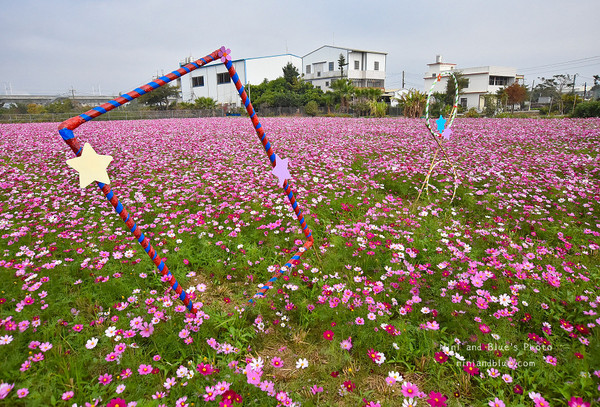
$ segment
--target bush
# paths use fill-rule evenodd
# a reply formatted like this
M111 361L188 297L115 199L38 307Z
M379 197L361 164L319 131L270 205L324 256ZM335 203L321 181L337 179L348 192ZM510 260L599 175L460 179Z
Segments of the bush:
M572 117L583 117L581 118L590 117L600 117L600 101L589 101L587 102L583 102L577 105L576 106L572 114Z
M316 116L318 113L318 105L316 101L312 100L305 105L305 113L310 116Z
M470 108L465 115L465 117L472 118L479 118L480 116L480 115L475 108Z
M372 102L371 109L371 114L378 118L385 117L387 113L387 109L388 105L384 102Z

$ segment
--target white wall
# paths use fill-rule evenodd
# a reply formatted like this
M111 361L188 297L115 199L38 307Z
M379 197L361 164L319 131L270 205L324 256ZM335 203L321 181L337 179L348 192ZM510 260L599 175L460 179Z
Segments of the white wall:
M193 102L196 98L203 97L209 97L217 101L218 104L231 104L237 106L241 106L241 100L233 82L232 81L222 84L217 84L217 75L221 73L228 73L226 66L220 62L216 62L207 66L204 66L181 78L182 96L184 102ZM243 84L245 82L246 73L245 70L244 60L233 61L234 67ZM192 87L192 77L204 76L204 86L196 87Z
M204 66L181 78L182 98L184 102L193 102L196 98L203 97L209 97L217 101L218 104L227 104L234 105L238 107L242 106L241 99L235 86L232 81L222 84L217 84L217 74L228 72L226 66L220 62L214 62L214 63ZM262 83L264 79L273 80L284 75L282 68L290 61L301 73L301 58L290 54L275 56L254 58L233 61L234 67L244 87L248 82L255 85ZM204 86L192 87L192 77L204 76Z
M513 84L516 80L516 69L511 67L490 66L486 66L467 68L455 68L447 64L430 64L429 69L424 78L424 91L428 92L435 78L431 75L444 71L453 70L460 71L469 81L468 87L464 89L459 96L459 104L461 98L467 98L467 109L474 108L479 110L483 109L483 95L488 94L494 94L500 89ZM490 85L489 80L490 76L509 77L508 81L505 86L499 85ZM448 76L445 76L435 85L434 92L445 92Z
M320 86L324 91L330 88L325 88L325 82L330 82L340 78L340 72L338 62L341 53L348 62L348 50L344 48L324 46L306 55L302 58L302 73L304 76L304 80L310 81L315 86ZM344 67L344 76L347 76L348 67ZM311 67L310 73L307 73L307 64ZM330 70L330 63L333 63L333 70Z
M386 62L386 54L355 50L344 48L329 46L324 46L306 55L302 59L302 63L304 79L311 82L315 86L319 86L322 90L326 91L331 88L325 85L326 82L331 82L340 78L341 73L338 64L340 54L343 55L348 65L344 69L344 77L351 79L372 79L385 80ZM379 62L379 70L376 71L374 67L375 62ZM355 61L359 62L359 69L355 70ZM310 73L306 72L308 64L310 67ZM333 63L333 69L330 71L330 63Z
M246 62L246 70L247 76L244 85L248 83L255 85L262 83L266 79L270 81L282 76L283 76L283 67L289 63L295 66L300 74L302 73L302 58L291 54L286 54L284 55L280 55L268 57L250 58L245 60Z

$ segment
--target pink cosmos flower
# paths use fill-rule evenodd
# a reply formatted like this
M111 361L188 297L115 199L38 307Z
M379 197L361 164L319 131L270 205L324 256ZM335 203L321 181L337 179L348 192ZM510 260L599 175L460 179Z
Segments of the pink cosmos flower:
M9 385L8 383L0 383L0 399L4 399L14 387L14 383Z
M402 386L401 391L404 397L410 398L414 397L419 394L419 388L415 385L410 382L406 381L402 384Z
M313 395L315 395L324 391L323 388L324 387L318 387L317 385L313 385L310 390Z
M491 407L505 407L505 403L500 399L496 397L495 400L489 402L488 405Z
M138 369L138 373L141 375L146 375L151 373L152 371L152 366L150 365L140 364L139 368Z
M271 365L276 368L279 368L283 366L283 360L278 357L273 357L271 361Z
M17 393L18 398L22 398L26 397L29 393L29 390L26 388L20 388L22 389L18 389L16 393Z
M67 391L63 393L61 397L63 401L64 399L65 401L70 399L74 396L74 392L72 391Z
M554 366L556 366L557 362L557 359L554 357L550 355L547 355L545 358L545 362Z
M139 334L143 337L147 337L151 336L154 331L154 327L152 324L144 323L143 323L140 330Z

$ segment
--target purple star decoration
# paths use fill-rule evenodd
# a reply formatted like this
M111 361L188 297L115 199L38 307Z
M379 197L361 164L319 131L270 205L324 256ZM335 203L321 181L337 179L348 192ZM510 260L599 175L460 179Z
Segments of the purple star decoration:
M289 163L289 159L287 158L284 159L279 157L276 154L276 165L272 171L273 174L278 177L278 185L283 188L284 181L291 178L288 168Z
M452 130L450 128L446 128L442 133L442 137L446 140L450 139L451 133L452 135Z

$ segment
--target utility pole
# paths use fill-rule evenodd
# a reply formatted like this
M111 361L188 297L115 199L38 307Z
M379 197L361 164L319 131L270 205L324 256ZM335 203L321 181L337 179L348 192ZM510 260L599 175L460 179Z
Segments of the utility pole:
M587 100L586 99L587 87L587 82L584 82L584 90L583 101Z
M402 89L406 88L405 87L405 71L402 71Z
M574 74L573 85L573 97L574 101L573 102L573 111L574 109L576 104L577 96L575 93L575 82L577 74Z
M531 109L532 100L534 87L535 83L535 80L533 80L532 83L530 95L530 98L528 110L529 112Z

